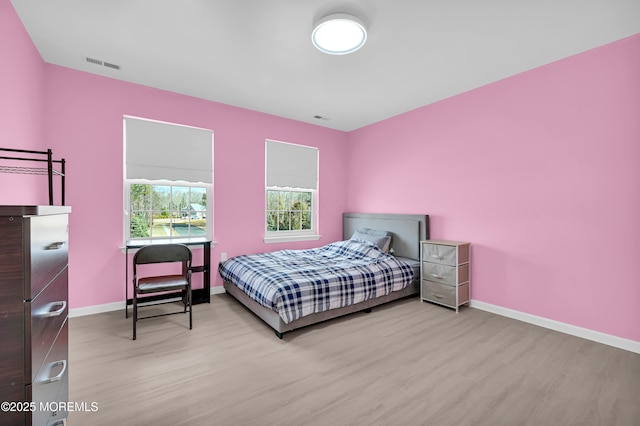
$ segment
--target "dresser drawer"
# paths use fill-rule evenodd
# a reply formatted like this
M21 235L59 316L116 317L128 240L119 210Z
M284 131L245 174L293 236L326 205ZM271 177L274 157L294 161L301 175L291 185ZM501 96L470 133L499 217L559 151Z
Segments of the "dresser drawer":
M422 279L439 283L450 286L454 286L469 281L469 265L467 264L458 266L458 268L454 267L427 262L423 262L422 273ZM456 283L456 269L458 272L458 278Z
M431 244L425 243L423 246L423 255L422 259L429 262L446 265L455 266L456 264L456 247L452 246L435 244Z
M68 215L62 215L34 216L25 218L25 244L25 287L24 292L26 301L35 297L68 263Z
M424 280L422 282L421 294L423 299L431 301L456 308L456 288L458 291L458 306L469 301L469 285L465 284L458 287L445 285L430 281Z
M50 407L52 410L49 411L49 418L46 426L65 426L68 415L67 409L59 404L56 406L52 406ZM69 379L69 374L66 374L62 380L57 396L55 397L54 401L59 403L64 402L70 401L69 396L69 387L68 383ZM56 411L52 411L54 409L58 409ZM63 408L63 410L59 409Z
M68 396L68 323L66 320L41 368L38 372L33 384L30 387L32 400L38 408L45 406L47 402L67 402L65 401L57 401L57 396ZM50 411L42 411L38 409L32 413L33 425L46 425L52 414ZM64 415L57 417L65 417L67 413L63 413Z
M68 315L68 268L65 267L59 275L33 300L25 303L25 328L26 336L32 336L26 341L26 353L31 355L31 359L26 361L26 379L31 383L50 349Z

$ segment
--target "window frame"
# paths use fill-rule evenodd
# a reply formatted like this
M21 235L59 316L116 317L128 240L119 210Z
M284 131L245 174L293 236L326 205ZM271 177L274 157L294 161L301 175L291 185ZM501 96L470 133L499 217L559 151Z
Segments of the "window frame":
M301 241L318 240L320 237L317 232L317 190L311 189L283 187L271 186L265 186L265 230L264 243L271 243ZM306 192L311 194L310 219L310 229L300 230L277 230L273 231L268 229L268 215L272 210L268 210L268 195L269 191L292 192Z
M266 138L265 143L265 184L263 217L264 221L264 243L271 243L317 240L321 237L318 233L319 211L318 207L319 173L319 148L311 146ZM311 229L305 230L269 230L269 214L268 193L273 190L295 192L307 192L311 193L310 219L311 223ZM309 173L309 169L315 171L315 176ZM313 156L309 156L311 151Z
M214 135L213 130L189 125L127 115L123 116L123 242L131 241L131 185L135 184L165 186L171 189L177 187L189 187L204 188L207 202L205 207L206 223L205 238L211 241L213 234L213 173ZM199 239L203 236L163 236L136 237L133 241L145 241ZM176 158L172 153L176 141L180 141L180 146L194 153ZM170 221L180 216L179 210L173 210ZM153 205L147 211L153 216ZM191 225L191 217L187 222Z
M206 204L205 208L206 220L206 224L205 237L210 240L212 239L213 222L213 184L197 182L139 179L124 179L123 191L124 199L124 211L123 230L123 241L149 240L150 241L169 240L179 238L196 238L202 236L195 236L191 235L187 236L152 236L141 238L131 238L131 185L138 184L156 186L178 187L201 188L205 188L206 194ZM154 213L153 207L148 212Z

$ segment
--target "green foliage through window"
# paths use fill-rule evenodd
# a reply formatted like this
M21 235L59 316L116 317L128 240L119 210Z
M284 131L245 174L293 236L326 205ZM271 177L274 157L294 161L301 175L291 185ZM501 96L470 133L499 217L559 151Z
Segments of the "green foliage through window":
M144 214L138 213L131 216L130 223L131 221L131 227L130 236L132 239L137 238L147 238L150 236L149 233L148 221L144 216Z
M311 230L312 204L313 195L311 191L304 191L269 189L267 192L267 231L271 232L282 231L298 231Z
M130 188L130 238L158 238L202 236L206 235L207 214L206 187L140 184L131 183Z

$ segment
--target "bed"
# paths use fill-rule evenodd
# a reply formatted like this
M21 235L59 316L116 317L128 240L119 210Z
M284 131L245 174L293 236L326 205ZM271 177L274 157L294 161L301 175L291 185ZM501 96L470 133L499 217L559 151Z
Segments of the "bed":
M227 292L271 327L278 338L282 339L284 333L313 324L360 311L370 312L373 307L419 293L419 241L429 238L429 215L397 214L343 213L343 240L314 249L302 250L282 250L271 253L237 256L220 263L219 272L224 281L224 287ZM347 296L328 296L327 289L338 287L348 288ZM390 236L390 245L382 246L385 240L376 238L385 234ZM369 233L375 237L359 239L363 232ZM299 291L311 283L313 290ZM295 296L302 295L303 301L294 301ZM286 263L286 270L281 270L278 266ZM320 294L320 300L313 299L311 293L314 297ZM301 268L293 268L298 263Z

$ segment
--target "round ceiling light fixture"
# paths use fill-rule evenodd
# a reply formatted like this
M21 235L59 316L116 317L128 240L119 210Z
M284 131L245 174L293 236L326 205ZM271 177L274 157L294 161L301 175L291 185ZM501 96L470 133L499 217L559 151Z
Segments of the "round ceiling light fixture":
M342 55L354 52L361 48L365 44L367 37L367 33L363 23L357 17L343 13L338 13L329 15L321 19L315 27L312 33L312 41L315 47L325 53L333 55Z

